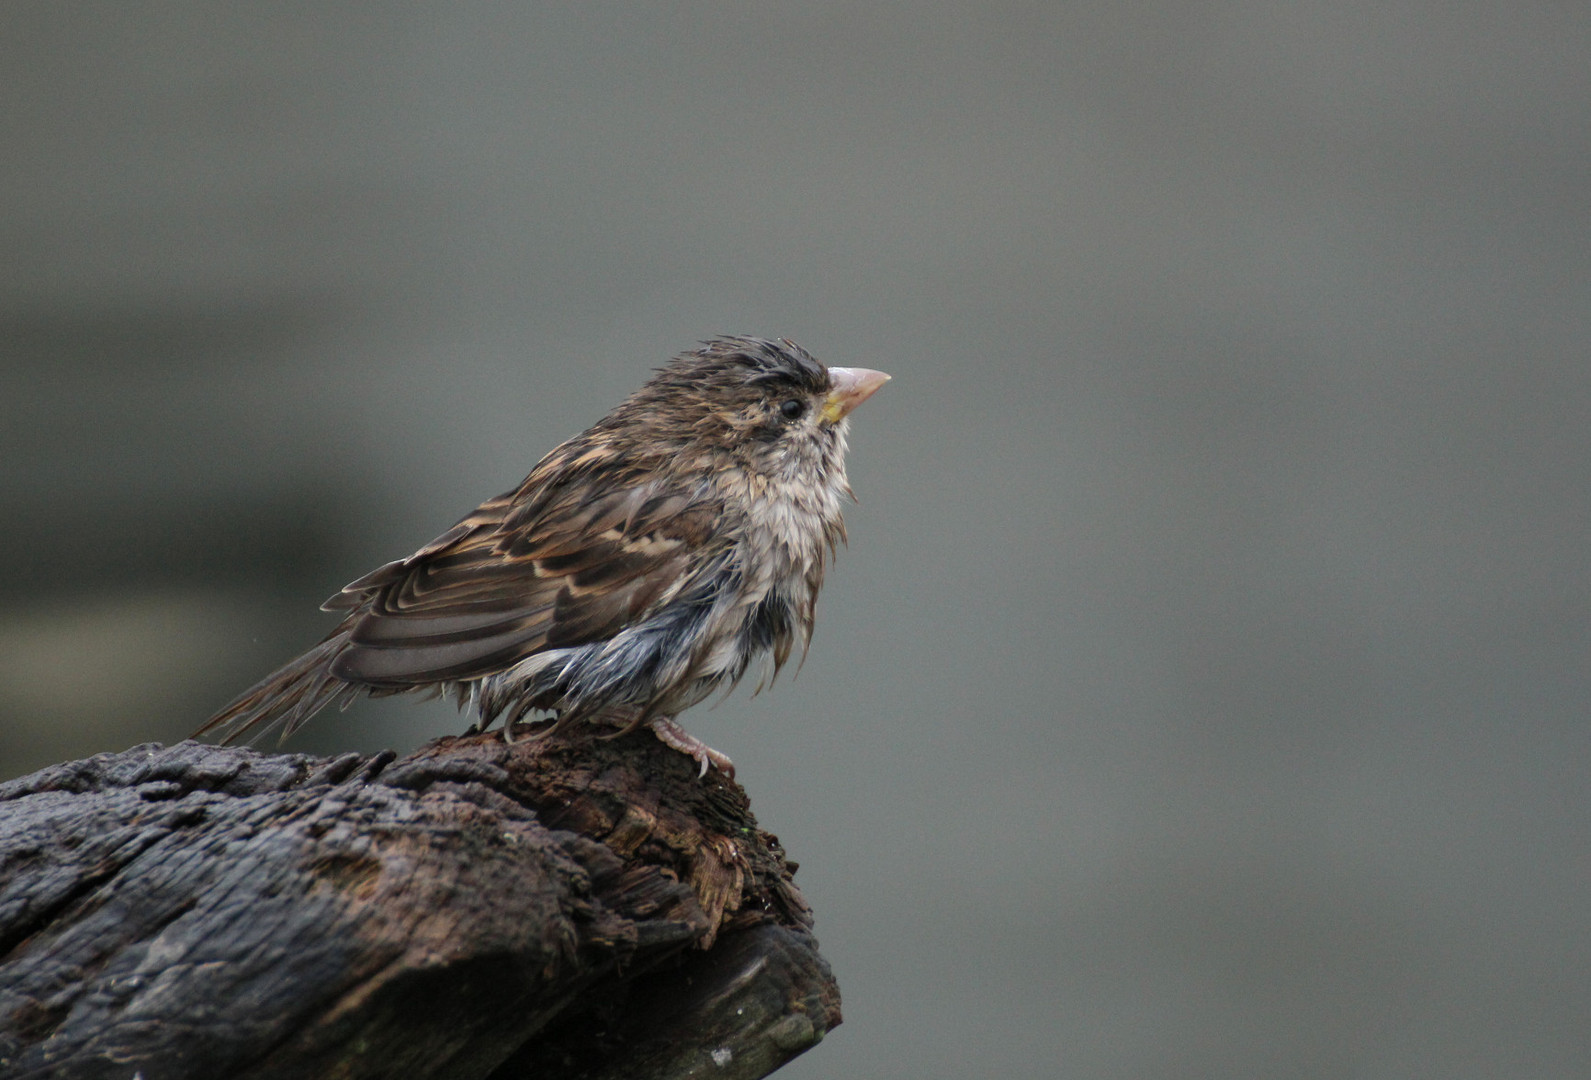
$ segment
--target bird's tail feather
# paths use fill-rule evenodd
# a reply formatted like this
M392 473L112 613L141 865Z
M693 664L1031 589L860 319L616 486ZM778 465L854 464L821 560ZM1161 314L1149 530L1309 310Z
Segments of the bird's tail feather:
M283 741L324 707L341 697L344 706L362 691L363 687L349 683L331 674L331 666L348 644L352 626L342 625L315 647L282 667L245 691L213 716L192 735L196 738L214 733L219 734L222 744L230 743L250 733L263 733L280 726Z

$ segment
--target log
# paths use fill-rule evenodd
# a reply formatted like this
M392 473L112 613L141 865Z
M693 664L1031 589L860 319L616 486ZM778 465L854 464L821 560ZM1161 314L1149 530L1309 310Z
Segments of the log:
M585 728L506 746L496 733L443 738L411 754L319 758L195 744L149 745L52 767L0 786L0 1078L322 1078L761 1078L816 1043L841 1020L837 987L811 933L812 919L777 838L758 828L743 789L717 772L698 779L694 763L642 731L612 740Z

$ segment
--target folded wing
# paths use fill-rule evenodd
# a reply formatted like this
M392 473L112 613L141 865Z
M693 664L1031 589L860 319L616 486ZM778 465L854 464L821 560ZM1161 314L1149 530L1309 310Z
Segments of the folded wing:
M284 737L327 704L363 690L379 694L459 683L498 673L540 652L603 640L646 618L692 582L695 571L712 559L721 508L687 493L645 483L617 487L574 480L545 486L533 502L514 492L489 501L425 547L350 584L323 606L348 612L340 625L319 645L247 691L199 730L224 729L229 740L259 725L284 724Z

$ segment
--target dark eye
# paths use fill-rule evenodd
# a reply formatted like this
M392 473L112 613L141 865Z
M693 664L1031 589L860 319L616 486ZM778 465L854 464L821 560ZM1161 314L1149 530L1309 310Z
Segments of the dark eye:
M804 401L797 399L788 399L781 403L778 409L787 420L795 420L801 417L807 411L807 405Z

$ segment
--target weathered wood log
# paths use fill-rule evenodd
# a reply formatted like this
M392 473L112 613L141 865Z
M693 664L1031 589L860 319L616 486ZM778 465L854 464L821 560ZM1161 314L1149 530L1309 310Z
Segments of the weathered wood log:
M195 1079L332 1077L565 1078L763 1077L819 1040L840 1021L838 990L810 932L811 918L776 838L758 829L743 790L716 772L698 780L693 763L643 732L613 740L577 730L506 747L495 734L441 739L408 756L314 758L199 745L148 746L53 767L0 786L0 1077Z

